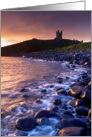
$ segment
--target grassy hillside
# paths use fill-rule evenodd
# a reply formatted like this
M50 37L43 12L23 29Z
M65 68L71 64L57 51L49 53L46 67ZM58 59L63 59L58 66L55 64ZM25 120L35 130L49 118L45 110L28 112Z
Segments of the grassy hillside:
M8 46L4 47L1 48L1 56L17 56L21 55L25 53L35 52L48 50L53 49L64 47L75 44L80 43L80 41L79 41L64 39L58 42L58 41L54 39L52 40L43 40L34 39L26 41L23 42Z
M91 42L86 42L88 43L81 43L68 46L62 47L63 48L58 48L55 50L56 52L67 51L71 51L82 50L91 49Z

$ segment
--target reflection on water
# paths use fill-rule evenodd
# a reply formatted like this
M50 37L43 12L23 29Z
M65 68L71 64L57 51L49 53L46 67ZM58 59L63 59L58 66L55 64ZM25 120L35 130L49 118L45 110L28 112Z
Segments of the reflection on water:
M5 90L7 90L7 88L11 88L11 90L9 90L9 92L15 90L13 91L20 89L22 87L27 86L33 83L38 83L40 81L44 80L44 81L49 79L50 81L55 77L53 76L57 76L57 74L55 74L60 72L60 65L58 63L54 63L56 64L49 62L51 63L43 62L34 62L30 61L32 62L26 60L26 59L19 58L3 57L1 59L1 80L2 84L1 86L2 92Z
M55 92L57 88L62 87L68 91L69 88L72 83L75 82L79 75L84 71L85 71L83 68L76 66L73 70L71 64L70 67L68 62L62 62L64 63L58 62L45 62L47 61L29 59L13 57L2 57L1 60L1 101L2 121L2 135L17 135L17 131L14 126L16 119L27 116L31 116L35 114L35 112L36 112L42 109L49 109L54 106L52 102L54 101L52 100L58 98L62 99L62 105L66 105L67 109L68 107L68 103L67 103L72 97L67 96L67 98L64 96L57 95ZM29 136L34 135L45 135L45 130L42 130L42 128L38 126L35 130L34 128L31 133L30 131L28 134ZM47 135L55 135L56 131L55 130L57 129L53 129L52 125L49 127L45 127L46 130L47 130L51 128ZM62 84L58 84L57 81L57 76L62 76L65 80ZM27 92L20 92L20 90L25 87L27 88ZM46 89L46 93L43 93L40 91L44 89ZM40 99L42 103L37 103L36 101ZM66 82L66 77L70 77L69 78ZM69 107L69 109L74 109L70 107ZM54 121L56 121L55 118ZM61 110L63 109L62 107Z

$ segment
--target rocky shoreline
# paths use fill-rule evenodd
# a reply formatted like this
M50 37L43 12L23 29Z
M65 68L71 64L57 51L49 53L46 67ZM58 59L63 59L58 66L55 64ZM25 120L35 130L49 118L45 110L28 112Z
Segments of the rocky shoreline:
M30 57L36 59L43 59L49 61L47 60L62 61L68 61L71 65L72 63L72 69L75 68L75 64L80 65L81 65L87 69L87 72L82 74L74 84L73 83L67 93L65 89L61 88L57 89L56 91L58 95L73 96L74 98L69 103L70 106L74 107L74 110L78 118L74 117L73 114L74 113L73 111L65 110L63 111L63 115L60 115L59 111L59 107L62 103L62 100L60 99L53 100L53 104L56 106L50 110L41 110L32 116L34 117L28 117L16 120L15 127L20 130L23 131L30 131L36 127L38 125L49 125L49 118L55 118L59 120L59 121L55 126L56 129L57 127L57 132L56 136L91 136L91 51L89 50L83 50L85 51L81 51L65 52L58 52L48 51L39 53L39 52L27 54L24 55L25 58L29 58ZM63 82L63 78L62 77L58 77L57 79L57 83L61 83ZM27 92L26 89L22 89L21 92ZM85 116L85 120L81 119L84 115ZM41 92L46 92L45 90ZM39 100L38 103L41 103ZM27 135L25 132L25 136ZM38 121L39 118L39 123Z
M89 50L74 51L64 52L55 52L52 50L41 52L33 52L25 54L21 54L20 56L24 56L26 58L41 59L48 61L67 61L71 64L86 65L87 67L89 66L90 68L91 64L91 50L87 49Z

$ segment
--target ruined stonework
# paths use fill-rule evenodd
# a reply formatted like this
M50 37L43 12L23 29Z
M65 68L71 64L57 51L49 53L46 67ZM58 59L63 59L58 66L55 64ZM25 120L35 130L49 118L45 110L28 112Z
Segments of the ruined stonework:
M62 31L60 32L58 31L60 30L56 31L56 38L57 40L61 40L62 38Z

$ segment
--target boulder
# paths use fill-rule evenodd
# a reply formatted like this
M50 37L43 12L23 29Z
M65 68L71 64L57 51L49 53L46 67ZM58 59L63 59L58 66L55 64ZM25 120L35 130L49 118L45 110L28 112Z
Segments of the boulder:
M44 103L40 100L37 100L36 102L37 104L41 104Z
M88 74L85 72L84 72L81 77L83 79L88 77Z
M71 77L66 77L66 80L69 80L70 78Z
M91 85L91 81L87 84L90 85Z
M87 118L90 123L91 123L91 108L88 113L88 114Z
M73 116L71 111L66 110L62 112L65 114L68 115Z
M61 104L61 99L55 99L57 100L53 101L53 104L57 105Z
M70 106L75 107L76 99L72 99L69 103L69 105L72 105Z
M57 79L57 83L61 83L60 84L63 82L63 78L59 77Z
M43 93L46 93L47 91L48 90L44 89L40 91Z
M58 112L58 107L53 107L51 110L55 112Z
M86 131L85 132L85 128L81 127L67 127L62 129L57 133L56 137L57 136L84 136Z
M39 125L49 125L50 123L49 119L44 117L40 119Z
M29 92L29 89L24 88L19 91L21 92Z
M31 96L27 94L26 95L25 93L22 97L27 98Z
M83 86L89 85L87 84L90 82L90 78L86 78L84 79L79 83Z
M80 96L83 92L84 88L80 86L74 85L76 86L73 86L69 89L68 94L74 97L79 98Z
M87 85L85 88L89 90L91 90L91 85Z
M57 91L63 89L62 87L59 87L55 90Z
M62 115L63 119L75 118L74 117L73 115L63 114Z
M58 95L63 94L63 95L67 95L67 93L65 89L61 89L56 92Z
M52 111L45 110L41 110L37 112L34 117L37 119L38 118L46 117L47 118L54 117L60 119L62 118L59 116L59 115Z
M62 129L66 127L82 127L86 128L86 125L84 121L79 119L74 118L70 118L68 119L63 119L59 121L56 125L56 128Z
M76 86L80 86L82 85L78 82L77 82L73 84L72 83L71 87Z
M50 85L49 88L54 88L54 85Z
M76 108L77 106L84 105L84 101L81 99L77 99L75 103Z
M33 129L36 125L36 121L35 118L31 117L27 117L27 118L18 119L15 124L15 127L20 130L25 131L29 131Z
M88 114L89 108L83 105L76 107L76 109L75 110L78 115L83 115L87 116Z
M82 99L86 102L90 103L91 101L91 91L90 90L86 90L86 92L85 90L81 96Z
M87 130L85 134L85 136L91 136L91 128L87 128Z

